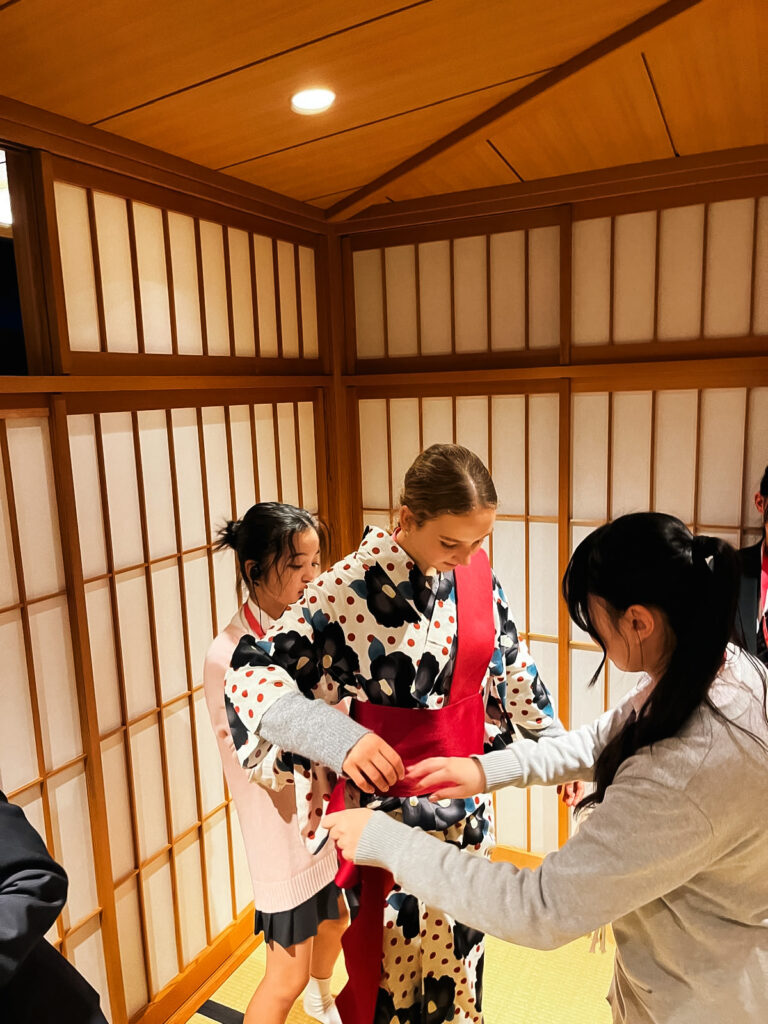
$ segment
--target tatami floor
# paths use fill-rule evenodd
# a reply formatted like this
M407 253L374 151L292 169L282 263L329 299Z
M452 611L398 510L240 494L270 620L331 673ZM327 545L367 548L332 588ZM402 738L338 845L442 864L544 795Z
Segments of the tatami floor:
M610 1014L605 998L611 979L614 947L609 942L607 954L589 953L589 939L583 938L555 951L543 952L521 948L488 937L484 985L485 1024L609 1024ZM190 1020L190 1024L211 1024L212 1020L225 1024L240 1024L243 1011L264 971L265 949L262 943L230 976ZM298 1002L288 1017L288 1024L313 1024ZM334 974L333 991L338 992L347 977L341 961Z

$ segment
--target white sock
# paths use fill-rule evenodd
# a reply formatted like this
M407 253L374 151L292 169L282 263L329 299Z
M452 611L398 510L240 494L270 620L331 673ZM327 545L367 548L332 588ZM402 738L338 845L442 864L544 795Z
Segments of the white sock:
M341 1024L341 1020L337 1010L330 989L331 978L322 979L311 976L304 993L303 1003L305 1012L310 1016L320 1021L324 1024Z

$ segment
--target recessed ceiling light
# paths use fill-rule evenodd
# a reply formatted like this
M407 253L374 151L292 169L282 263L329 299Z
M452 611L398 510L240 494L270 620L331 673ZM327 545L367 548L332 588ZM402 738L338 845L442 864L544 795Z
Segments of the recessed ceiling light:
M313 88L296 93L291 100L291 109L297 113L307 115L323 112L331 106L335 99L335 93L329 89L321 88Z

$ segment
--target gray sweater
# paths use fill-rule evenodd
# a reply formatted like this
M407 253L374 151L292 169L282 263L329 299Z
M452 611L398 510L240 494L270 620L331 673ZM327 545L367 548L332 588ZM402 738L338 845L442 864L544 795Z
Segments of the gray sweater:
M376 812L365 829L357 849L357 863L386 867L404 888L467 924L515 943L545 950L558 947L609 921L613 923L617 946L614 980L609 995L614 1021L629 1024L765 1024L768 1020L768 753L755 742L702 706L677 736L641 750L622 764L602 803L585 818L574 836L533 871L480 859ZM510 749L480 757L490 786L548 784L590 777L598 753L644 694L639 687L621 705L591 725L554 739L515 743ZM732 652L709 694L725 716L768 742L762 681L746 656Z

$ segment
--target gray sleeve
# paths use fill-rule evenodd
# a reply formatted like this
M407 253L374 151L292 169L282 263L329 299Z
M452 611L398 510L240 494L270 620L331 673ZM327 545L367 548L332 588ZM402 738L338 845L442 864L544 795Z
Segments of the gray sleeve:
M534 785L556 785L577 780L592 780L596 759L608 741L621 727L632 709L631 701L627 699L617 707L608 711L594 722L579 729L565 732L557 719L553 721L559 728L545 731L538 740L526 739L516 740L508 749L489 752L476 758L485 773L488 790L492 790L511 785L523 788Z
M658 780L637 777L610 785L605 798L561 849L547 856L537 870L519 869L508 863L494 863L396 821L381 812L374 812L359 841L355 859L357 863L385 867L404 889L465 924L517 944L540 949L555 949L677 888L712 861L713 832L708 819L687 796Z
M259 735L281 749L295 753L327 766L340 775L348 752L368 730L341 711L319 699L310 700L298 692L290 692L274 703L264 715L259 726Z

